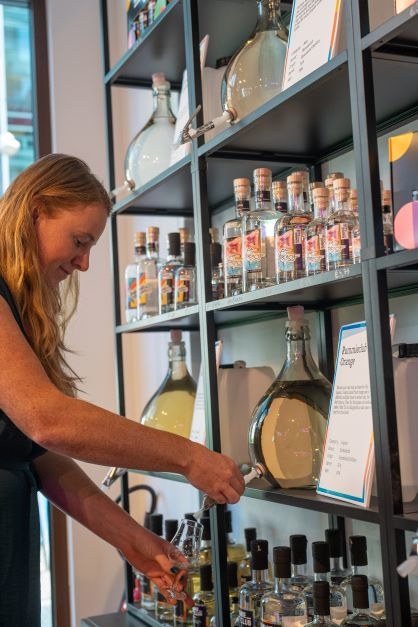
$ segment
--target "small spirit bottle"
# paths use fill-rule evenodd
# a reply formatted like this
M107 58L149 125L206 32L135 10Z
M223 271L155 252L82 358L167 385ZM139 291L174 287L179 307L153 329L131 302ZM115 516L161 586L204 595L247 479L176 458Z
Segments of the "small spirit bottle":
M141 260L146 257L145 237L146 237L144 232L136 232L134 238L134 253L135 257L134 261L126 266L125 273L125 318L128 323L136 321L140 319L139 306L139 265Z
M231 627L235 625L236 621L239 621L239 589L237 586L237 562L227 562L227 571L229 594L230 616L230 623ZM216 627L216 618L217 617L213 616L210 622L210 627Z
M358 197L357 190L351 187L350 194L350 201L351 211L355 220L355 223L352 232L352 250L353 264L360 263L361 261L361 238L359 221L358 214Z
M200 591L195 594L193 598L195 604L192 611L193 619L193 627L209 627L212 616L213 617L215 609L212 576L212 568L211 564L200 566Z
M274 585L267 579L268 567L268 541L258 539L251 542L252 568L252 579L240 587L239 602L239 610L240 624L245 627L260 627L261 611L261 600L264 594L272 590Z
M302 592L308 585L312 584L313 580L312 576L308 575L307 560L307 539L305 535L299 534L295 534L290 536L289 540L291 552L291 579L292 589Z
M263 476L274 486L285 488L301 487L308 488L316 487L320 472L331 390L331 384L322 374L313 360L310 349L310 334L307 320L303 318L304 308L298 306L288 308L288 320L286 324L287 358L278 376L255 407L249 428L249 450L253 467L259 462L265 470Z
M356 535L349 537L349 543L351 562L351 574L340 584L346 594L349 613L353 612L353 594L351 582L353 576L360 574L367 574L367 567L368 563L367 552L367 540L365 536ZM377 579L373 577L368 577L368 584L369 606L373 611L379 612L384 606L384 595L382 583Z
M376 627L382 623L372 616L369 606L368 589L368 583L367 576L363 575L354 575L351 580L351 587L352 585L354 611L350 616L344 619L341 625L345 627Z
M220 244L211 242L210 247L211 271L211 282L212 300L218 300L224 298L224 277L222 259L222 248Z
M158 275L160 262L159 255L159 228L151 226L147 230L147 256L139 262L139 306L141 319L148 318L158 314Z
M239 562L238 567L238 582L239 586L243 585L247 581L251 580L251 542L256 539L257 535L256 528L250 527L252 528L245 528L244 532L246 551L244 558Z
M162 383L146 405L142 413L140 421L144 425L177 434L187 438L190 434L196 391L196 384L187 369L185 344L181 339L181 330L172 330L170 335L171 339L168 349L168 371Z
M306 211L306 205L304 200L303 187L303 179L297 172L287 177L287 184L289 200L289 213L277 221L275 228L275 252L276 282L280 283L301 278L304 274L305 258L305 234L307 225L311 222L312 216L310 212Z
M297 176L301 178L302 180L303 196L304 208L306 212L310 213L311 209L309 201L310 182L309 169L301 169L303 170L294 171L292 174Z
M245 178L239 178L233 180L235 203L235 217L224 224L223 231L223 257L224 267L225 297L241 294L242 290L242 268L243 264L242 253L242 235L243 217L250 209L251 186L249 180Z
M238 563L245 557L245 548L243 544L237 543L233 536L232 529L232 516L230 510L225 510L225 528L227 535L227 555L229 561L234 561Z
M313 591L315 582L321 581L329 583L329 603L332 620L338 624L347 616L347 603L345 593L341 587L330 582L330 561L329 546L326 541L312 542L313 569L314 573L314 582L303 591L306 606L306 610L308 617L313 617L314 613Z
M382 197L382 213L383 227L384 249L386 255L392 254L394 249L393 242L393 224L392 205L391 190L383 190L381 197Z
M332 621L330 614L330 596L329 583L326 581L315 581L312 588L313 596L313 620L305 625L304 627L309 627L319 625L326 627L337 627L336 623Z
M180 235L178 232L168 233L168 256L166 262L161 268L158 275L159 295L159 313L162 314L175 310L175 275L177 268L181 265L180 258Z
M325 539L329 546L330 562L330 569L331 583L339 585L350 573L350 569L344 568L343 559L343 535L340 529L336 528L334 529L329 529L325 530Z
M289 547L280 546L273 548L274 590L265 594L261 600L261 625L264 627L281 627L285 624L289 623L288 617L299 617L299 624L306 622L306 615L304 609L303 598L300 593L292 589L291 576L291 553Z
M196 287L195 249L195 242L186 242L184 245L184 264L176 268L175 275L175 308L176 310L197 304Z
M352 263L352 231L355 224L355 220L352 213L349 205L350 183L349 179L336 179L333 183L334 193L336 206L335 210L329 215L326 226L326 260L327 270L333 270L351 265Z
M275 210L277 214L277 218L280 218L283 214L287 214L288 210L287 195L287 188L286 181L281 180L277 180L272 182L272 189L273 205Z
M326 187L325 186L324 182L320 181L313 181L309 183L309 206L312 213L313 215L314 211L314 198L313 194L314 190L320 188L324 189Z
M314 206L314 219L310 222L306 228L305 261L306 275L309 276L323 272L326 268L325 259L326 221L328 216L329 198L329 191L324 187L317 187L312 190L312 194Z
M334 189L333 184L334 180L345 178L344 177L343 173L339 172L333 172L328 174L325 180L325 186L329 192L329 197L330 201L329 210L330 213L334 212L336 207L334 193Z
M274 228L278 217L272 207L271 194L272 172L267 167L254 170L253 176L254 180L255 210L246 213L243 219L243 238L242 242L243 274L243 290L247 292L270 286L275 284Z

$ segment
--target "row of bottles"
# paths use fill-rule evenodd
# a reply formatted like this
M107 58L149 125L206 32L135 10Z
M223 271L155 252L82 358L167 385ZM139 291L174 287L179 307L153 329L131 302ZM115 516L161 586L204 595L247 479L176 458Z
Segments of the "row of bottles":
M309 182L309 171L297 171L289 175L285 181L272 181L272 172L267 167L254 170L254 207L251 206L251 184L247 178L234 179L235 217L224 224L223 233L223 265L212 265L212 286L219 286L219 270L223 270L224 295L228 297L330 270L336 270L361 261L361 246L357 204L357 191L350 186L350 181L339 172L329 174L324 183L319 181ZM382 190L382 215L386 254L393 252L393 228L390 190ZM212 290L214 299L220 291L218 287Z
M126 266L125 273L125 317L127 322L133 322L193 305L197 303L195 256L195 243L188 240L188 230L182 227L178 232L168 233L168 252L166 260L159 259L159 227L150 226L145 232L136 232L134 239L134 261Z

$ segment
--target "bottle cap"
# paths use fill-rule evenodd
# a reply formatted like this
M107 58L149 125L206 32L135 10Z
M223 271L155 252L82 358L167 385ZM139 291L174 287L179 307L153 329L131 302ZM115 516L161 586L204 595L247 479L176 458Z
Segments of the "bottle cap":
M291 563L295 565L301 565L307 563L307 539L305 535L295 534L291 535L289 539L291 551Z
M245 541L246 545L246 549L249 553L251 546L251 542L256 539L257 535L257 533L256 528L252 527L250 528L245 528L244 531Z
M364 566L368 564L367 553L367 540L365 536L349 536L349 543L351 560L351 564L355 566Z
M316 189L325 189L325 186L323 182L321 181L313 181L309 183L309 187L311 191L314 191Z
M383 190L382 194L381 195L382 204L385 205L391 205L392 203L392 197L391 190Z
M342 189L350 189L351 184L350 179L346 178L338 178L333 181L333 187L334 191L336 191Z
M168 254L176 257L180 255L180 236L179 232L170 232L172 233L168 233Z
M238 581L237 572L238 566L237 562L232 561L228 561L227 564L227 572L228 586L230 589L233 588L237 588L238 586Z
M301 184L303 183L303 179L301 175L299 173L295 172L287 176L286 181L288 186L295 183Z
M276 180L272 182L272 186L273 190L279 189L284 190L286 189L287 185L286 186L286 181L282 180Z
M341 172L332 172L327 175L327 178L331 180L340 179L344 178L344 174Z
M290 547L284 546L278 546L273 548L273 553L274 575L277 578L290 578L291 574L291 552Z
M212 574L212 568L211 564L207 564L200 566L199 570L200 576L200 591L210 591L213 589Z
M184 265L187 266L195 266L195 243L193 242L185 242L184 245L184 250L183 254L184 260Z
M152 73L152 78L153 86L164 86L168 84L169 87L170 83L166 80L165 74L162 72Z
M246 178L237 178L233 180L233 184L234 190L242 188L249 188L251 187L250 180Z
M308 322L304 318L304 306L287 306L288 321L286 323L287 327L294 325L298 326L302 325L306 326Z
M266 570L268 567L268 541L260 539L256 539L251 542L251 564L253 570Z
M161 514L151 514L150 517L150 525L149 529L154 533L159 536L162 536L163 532L163 515Z
M201 517L200 521L203 527L202 536L202 540L209 541L211 540L211 533L210 518L208 517Z
M314 614L324 616L330 616L330 596L329 583L326 581L314 581L312 586L313 590L313 596Z
M177 530L178 526L178 520L172 519L166 519L164 522L164 533L165 539L169 542L171 541L175 534Z
M343 539L342 534L340 529L325 529L325 539L328 544L329 548L329 553L330 557L337 558L343 556Z
M312 190L312 195L314 200L319 199L329 199L329 192L328 188L324 187L317 187Z
M318 541L312 543L313 569L315 573L328 573L330 570L330 553L328 543L324 541Z
M219 239L219 229L215 227L210 227L209 229L209 233L211 237L211 242L213 243L217 243Z
M136 246L145 246L146 240L146 233L137 231L134 235L134 242Z
M181 227L178 229L180 236L180 240L181 244L184 244L189 238L189 229L186 227Z
M148 240L153 242L157 242L159 237L159 227L151 226L147 228L147 238Z
M170 341L175 344L179 344L182 340L182 333L180 329L171 329L170 332ZM184 518L191 520L195 520L193 514L185 514Z
M351 188L350 191L350 198L353 199L353 200L358 198L358 193L356 188Z
M258 179L259 178L265 178L263 179L270 178L270 180L272 176L272 172L271 169L267 168L258 168L254 170L253 175L254 180Z
M368 589L368 580L367 576L363 575L353 575L351 578L351 584L353 596L353 608L358 609L364 609L369 608Z

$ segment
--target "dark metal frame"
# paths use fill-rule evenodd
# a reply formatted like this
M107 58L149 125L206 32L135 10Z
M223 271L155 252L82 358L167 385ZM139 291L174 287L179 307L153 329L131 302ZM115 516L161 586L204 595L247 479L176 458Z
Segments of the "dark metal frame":
M387 257L383 257L383 238L381 222L377 135L418 114L416 107L378 124L376 120L372 62L374 51L379 49L379 55L399 53L399 47L393 39L405 26L418 24L417 16L396 16L389 25L383 25L374 33L369 33L368 4L365 0L345 0L347 49L332 66L334 71L347 71L351 108L352 140L343 138L340 145L331 146L328 155L296 155L242 151L228 148L228 136L237 136L246 123L221 136L218 143L212 140L207 147L201 141L192 147L190 166L197 250L199 305L183 323L177 319L172 322L192 331L199 327L204 380L208 446L220 451L217 379L214 345L222 313L242 310L282 311L288 302L294 302L293 289L301 303L318 311L319 341L319 358L321 369L332 379L334 365L331 326L331 308L338 300L314 302L309 290L338 283L340 278L360 282L359 270L354 269L345 276L326 277L267 292L263 302L252 294L217 304L211 303L208 231L211 215L208 197L208 162L212 156L228 159L266 159L279 164L304 163L317 173L322 163L336 154L354 149L359 200L362 244L361 288L358 294L363 299L368 332L378 494L378 505L365 509L300 491L266 490L254 484L245 493L250 497L329 513L329 525L344 529L345 518L365 520L378 524L380 529L383 575L386 599L387 625L391 627L410 627L410 614L408 584L396 575L396 566L405 556L405 531L418 527L418 515L404 516L403 512L391 351L388 320L388 271L398 266L417 267L418 251L408 251ZM170 10L181 4L184 28L186 66L189 78L189 95L190 111L201 101L201 81L198 48L199 40L198 0L173 0ZM171 323L165 317L145 325L121 325L117 239L117 212L111 218L116 331L117 379L120 413L124 413L124 393L122 359L122 334L126 332L167 330ZM229 613L226 574L226 550L224 508L219 506L211 512L217 624L229 625ZM112 84L143 86L144 78L123 77L120 62L112 71L109 65L107 0L101 0L103 33L104 77L110 186L114 185L113 139L111 93ZM250 117L249 126L272 109L269 102ZM132 570L126 566L126 581L128 603L132 601ZM299 83L293 92L299 93L314 80L313 74ZM126 477L122 487L125 508L129 509ZM418 45L408 45L406 53L417 55ZM322 81L327 69L322 68L316 75ZM137 211L146 215L153 211L145 207ZM156 625L155 621L148 617L147 622ZM158 183L165 182L163 173ZM183 214L189 216L189 207Z

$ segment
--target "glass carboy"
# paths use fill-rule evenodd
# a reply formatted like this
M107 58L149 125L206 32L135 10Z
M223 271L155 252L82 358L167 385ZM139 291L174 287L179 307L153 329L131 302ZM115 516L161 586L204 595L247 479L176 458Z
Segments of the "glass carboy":
M125 159L125 180L133 183L135 188L138 188L168 168L173 143L175 124L175 117L171 110L170 99L170 84L163 73L156 73L152 75L153 103L153 112L147 123L134 138L128 147Z
M315 488L320 473L331 391L331 385L319 370L312 357L310 349L310 336L308 323L303 317L304 310L302 306L288 307L288 320L286 324L287 355L283 366L278 376L254 409L249 429L249 446L252 463L261 463L265 468L265 478L274 486L285 488Z

